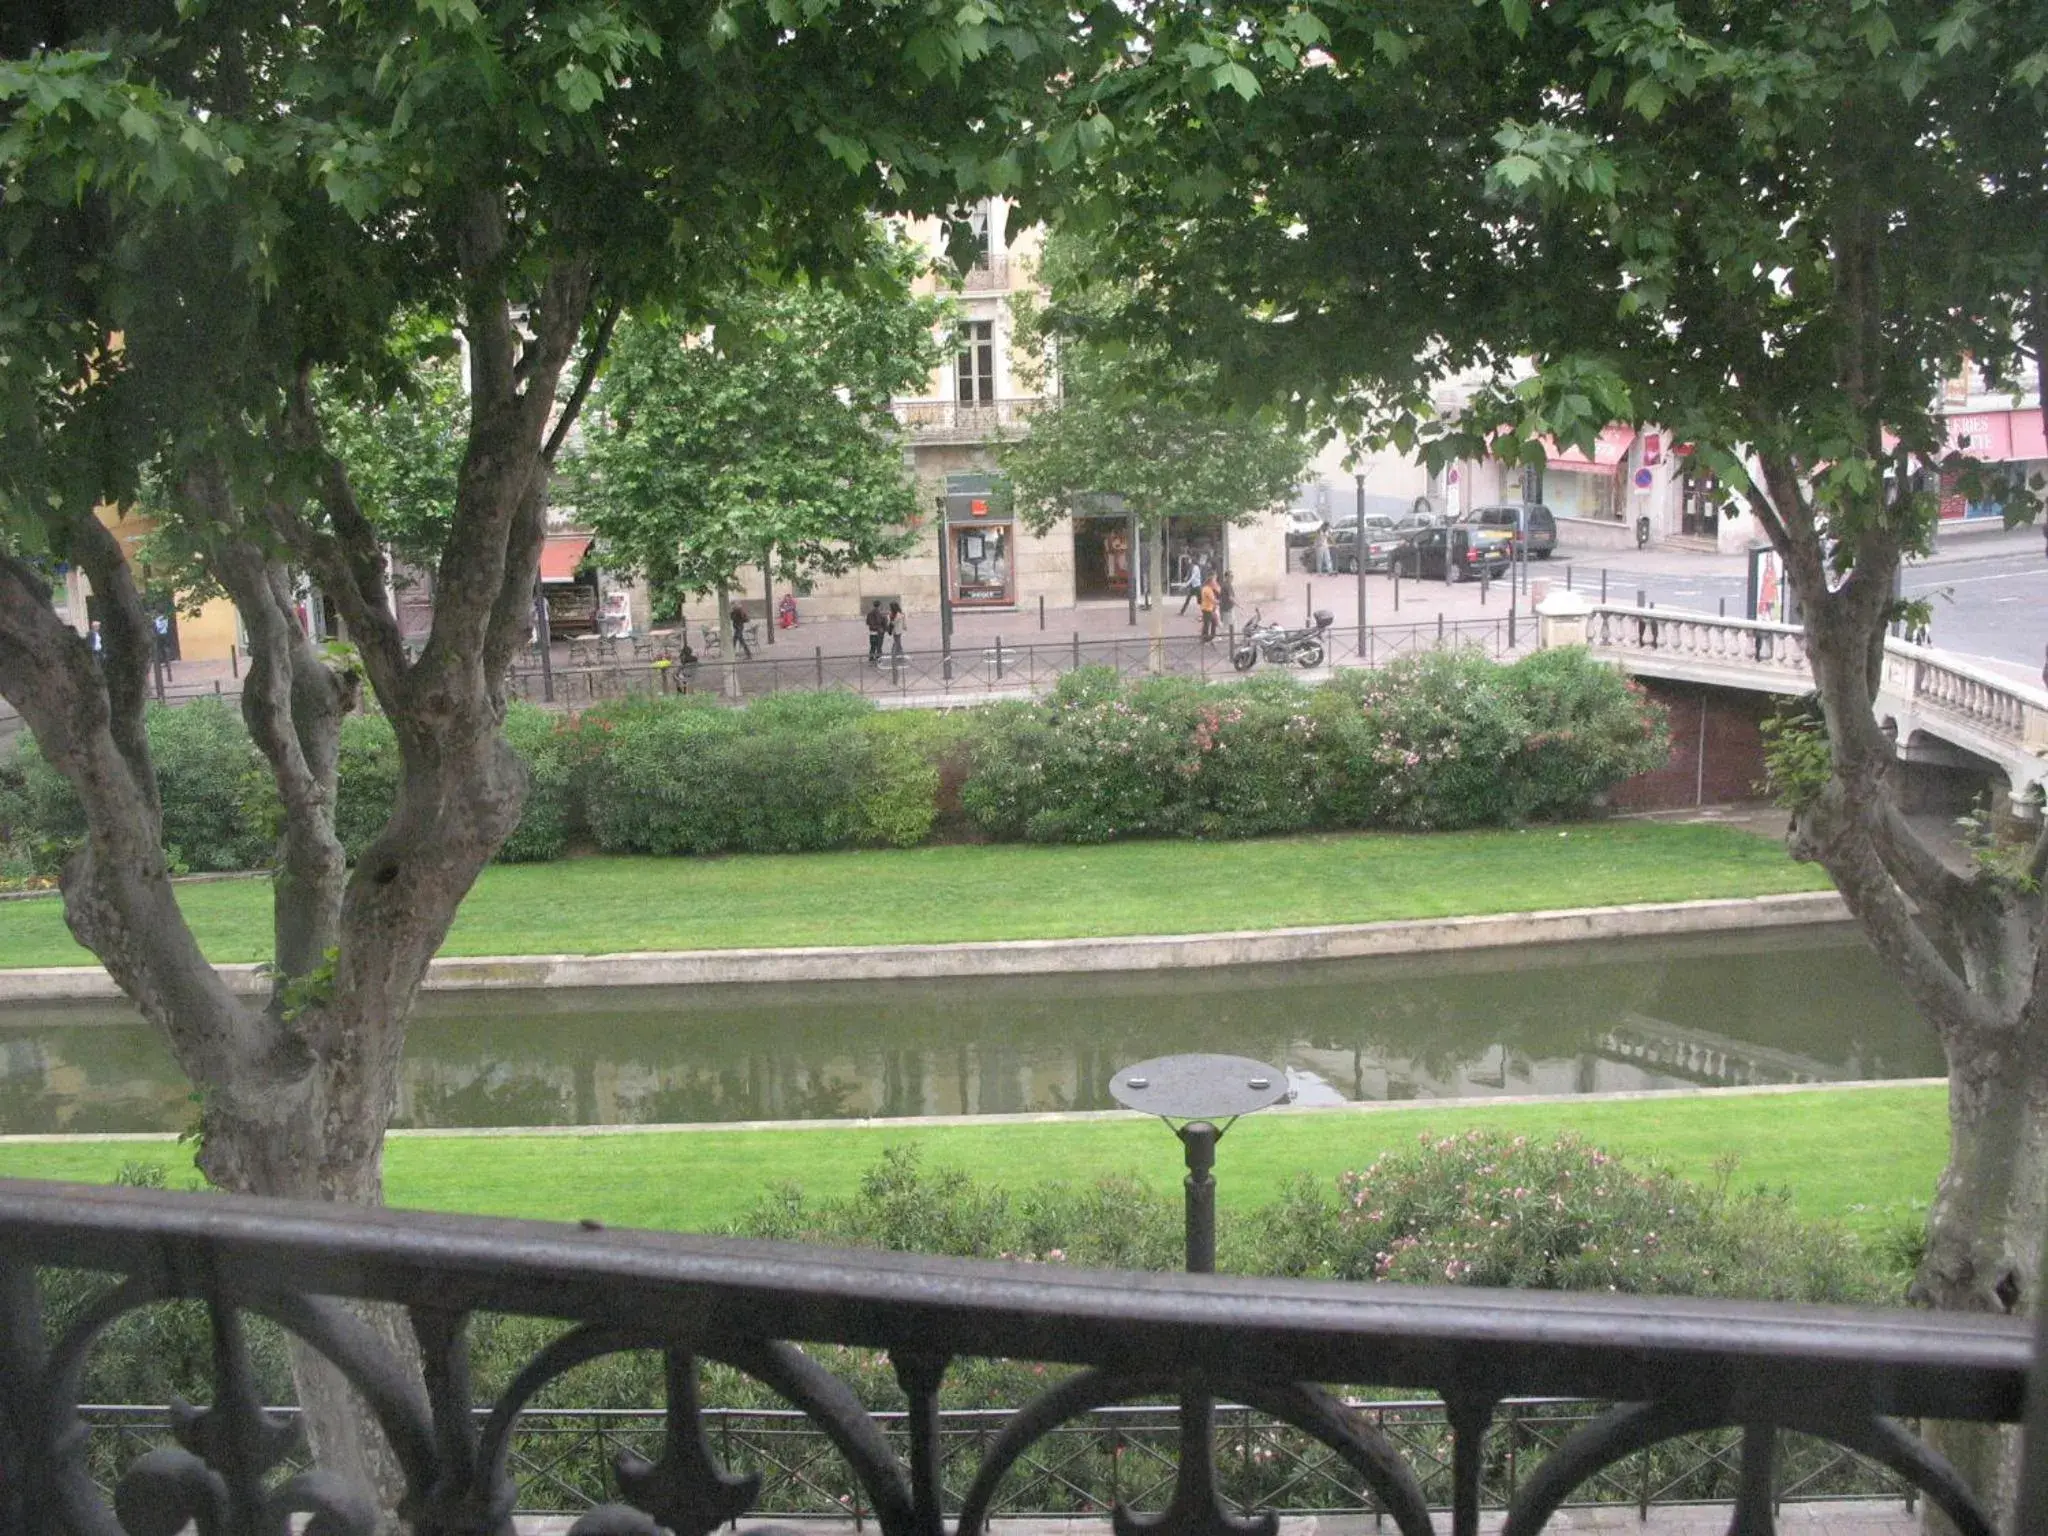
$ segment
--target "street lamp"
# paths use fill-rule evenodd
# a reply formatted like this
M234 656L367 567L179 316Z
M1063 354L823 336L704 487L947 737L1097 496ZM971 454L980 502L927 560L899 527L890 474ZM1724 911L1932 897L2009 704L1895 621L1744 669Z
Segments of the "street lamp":
M1254 1059L1212 1054L1187 1054L1153 1059L1120 1070L1110 1079L1110 1095L1125 1106L1161 1117L1183 1143L1185 1159L1185 1265L1189 1273L1212 1274L1215 1266L1215 1182L1213 1176L1216 1144L1238 1117L1279 1103L1289 1096L1284 1072ZM1206 1531L1218 1536L1276 1536L1277 1518L1269 1512L1246 1520L1226 1511L1214 1480L1213 1400L1206 1392L1187 1385L1180 1399L1180 1454L1169 1507L1158 1515L1134 1516L1120 1506L1111 1513L1114 1536L1151 1536L1167 1532Z
M1356 472L1357 529L1353 545L1356 577L1357 639L1358 654L1363 657L1366 650L1366 633L1368 622L1366 568L1367 543L1365 520L1365 472Z
M1185 1186L1186 1266L1189 1273L1213 1273L1215 1261L1215 1183L1212 1175L1216 1144L1238 1117L1279 1103L1289 1095L1284 1071L1249 1058L1208 1054L1186 1054L1153 1059L1122 1069L1114 1075L1109 1086L1111 1096L1122 1105L1165 1119L1183 1145L1188 1172Z

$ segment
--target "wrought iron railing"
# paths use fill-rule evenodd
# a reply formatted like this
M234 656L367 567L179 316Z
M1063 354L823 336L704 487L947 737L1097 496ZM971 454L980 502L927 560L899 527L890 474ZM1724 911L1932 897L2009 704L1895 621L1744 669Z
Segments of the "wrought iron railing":
M949 651L921 647L871 663L866 653L828 655L821 647L755 646L753 656L732 661L702 656L683 664L675 647L647 637L589 643L587 656L578 664L550 666L544 674L536 658L521 658L512 669L511 686L523 698L573 707L630 694L691 692L724 695L729 674L741 699L788 691L839 689L887 700L923 701L935 696L1020 695L1046 690L1064 673L1086 666L1109 666L1125 676L1140 677L1154 671L1219 680L1241 675L1232 663L1233 631L1206 643L1183 632L1164 637L1156 652L1147 634L1138 629L1122 635L1052 637L1034 630L1027 639L959 639ZM1294 670L1298 676L1321 676L1326 665L1382 665L1406 654L1449 648L1473 649L1503 660L1535 643L1536 625L1527 614L1503 612L1500 617L1401 624L1332 627L1324 636L1322 666Z
M1118 1507L1155 1508L1170 1495L1177 1462L1178 1412L1155 1404L1100 1407L1050 1430L1022 1454L991 1505L992 1517L1102 1517ZM660 1409L537 1408L520 1415L506 1462L523 1516L575 1516L603 1503L611 1494L611 1471L621 1454L657 1456L667 1421ZM1220 1487L1232 1504L1298 1515L1372 1515L1380 1510L1336 1452L1307 1434L1241 1404L1216 1405L1211 1448ZM872 1514L825 1433L799 1410L708 1406L700 1413L704 1431L722 1466L763 1477L757 1510L802 1518L851 1518L858 1528ZM1637 1452L1573 1491L1566 1508L1732 1502L1738 1488L1741 1432L1726 1429L1687 1434ZM1485 1432L1481 1504L1492 1508L1512 1505L1530 1469L1607 1410L1583 1399L1516 1399L1498 1404ZM1913 1507L1917 1489L1872 1459L1810 1436L1786 1434L1779 1444L1771 1492L1775 1503L1882 1501ZM1449 1503L1451 1421L1442 1400L1345 1400L1347 1411L1403 1448L1433 1506ZM86 1466L103 1493L111 1495L122 1471L141 1455L176 1446L174 1419L164 1407L89 1405L80 1410L91 1439ZM1014 1416L1012 1409L941 1410L937 1427L944 1510L955 1515L974 1468ZM909 1415L882 1409L871 1416L901 1455ZM476 1409L475 1429L487 1428L490 1409ZM303 1457L287 1455L290 1471L304 1470Z
M698 1361L722 1361L778 1392L832 1444L837 1461L805 1460L894 1536L980 1536L1009 1479L1057 1476L1061 1428L1110 1403L1173 1401L1200 1433L1121 1437L1144 1451L1116 1492L1121 1508L1164 1505L1167 1532L1224 1532L1230 1512L1285 1493L1287 1468L1234 1484L1214 1438L1215 1401L1239 1402L1325 1452L1328 1472L1404 1536L1433 1532L1432 1505L1449 1507L1452 1536L1476 1533L1483 1502L1506 1502L1508 1536L1539 1530L1580 1491L1629 1474L1640 1451L1715 1429L1734 1432L1704 1487L1734 1496L1736 1531L1767 1532L1784 1434L1806 1434L1889 1468L1972 1536L1994 1536L1984 1510L1902 1419L2017 1422L2032 1351L2026 1325L2011 1319L1672 1300L1085 1271L139 1190L1 1181L0 1199L0 1530L122 1530L89 1476L76 1390L96 1337L122 1315L178 1297L204 1301L216 1339L214 1405L180 1416L177 1448L152 1451L116 1473L112 1505L129 1531L284 1531L292 1514L320 1514L329 1533L368 1532L372 1511L335 1473L288 1474L289 1431L260 1412L242 1330L252 1315L271 1319L333 1361L369 1402L404 1473L402 1508L422 1534L505 1531L518 1494L517 1429L532 1397L575 1367L620 1350L655 1350L665 1358L666 1410L656 1455L621 1455L611 1469L613 1501L580 1518L579 1536L670 1530L698 1536L764 1503L771 1479L724 1456L698 1401ZM985 1438L949 1458L937 1402L952 1363L982 1356L1076 1366ZM561 1320L566 1329L521 1369L479 1427L469 1393L465 1319L485 1310ZM882 1421L802 1346L822 1343L885 1351L909 1406L899 1421ZM1510 1398L1541 1394L1617 1402L1592 1420L1517 1440L1507 1466L1487 1432ZM107 1271L119 1281L54 1341L38 1319L38 1265ZM1419 1433L1344 1405L1329 1383L1437 1392L1444 1419ZM405 1307L425 1365L421 1387L339 1297Z

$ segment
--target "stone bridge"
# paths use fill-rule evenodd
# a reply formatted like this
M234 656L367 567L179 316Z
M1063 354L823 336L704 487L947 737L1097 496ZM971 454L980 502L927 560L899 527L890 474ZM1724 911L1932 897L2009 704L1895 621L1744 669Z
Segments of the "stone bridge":
M1888 639L1875 712L1894 736L1903 762L1979 774L2005 792L2008 811L2028 821L2040 815L2048 781L2048 693L1935 649ZM1813 689L1803 630L1797 626L1667 610L1592 604L1554 593L1542 606L1545 643L1572 643L1581 624L1587 646L1634 675L1795 696Z

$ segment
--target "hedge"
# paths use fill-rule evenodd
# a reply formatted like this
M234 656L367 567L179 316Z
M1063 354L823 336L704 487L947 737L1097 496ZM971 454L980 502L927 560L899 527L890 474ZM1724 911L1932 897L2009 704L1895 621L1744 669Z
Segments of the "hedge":
M1044 700L990 705L955 715L879 710L866 698L833 692L776 695L735 710L700 696L608 700L570 718L515 703L505 729L531 776L523 819L498 856L507 861L551 860L578 843L621 854L698 855L918 845L940 828L997 841L1096 842L1128 837L1246 838L1318 828L1452 829L1585 814L1614 783L1662 765L1668 748L1663 716L1636 687L1579 651L1552 650L1503 667L1467 650L1422 654L1310 687L1274 673L1220 686L1170 676L1128 683L1106 667L1068 673ZM278 811L268 773L234 712L204 700L146 717L164 795L166 843L178 865L195 871L261 867L270 857ZM28 744L0 769L0 858L47 872L85 830L75 798ZM402 773L389 723L368 715L344 722L336 826L345 850L357 857L387 820Z

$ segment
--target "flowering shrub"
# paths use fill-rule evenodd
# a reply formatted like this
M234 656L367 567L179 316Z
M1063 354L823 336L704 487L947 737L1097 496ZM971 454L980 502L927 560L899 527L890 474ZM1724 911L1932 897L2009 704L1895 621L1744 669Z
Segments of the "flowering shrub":
M1475 1131L1453 1137L1422 1136L1413 1151L1386 1154L1330 1186L1302 1179L1262 1209L1219 1215L1219 1268L1226 1272L1387 1282L1704 1295L1824 1302L1895 1299L1901 1287L1850 1235L1793 1217L1782 1194L1730 1194L1727 1177L1707 1188L1661 1172L1644 1172L1569 1135L1545 1142ZM1082 1187L1054 1181L1011 1192L984 1185L957 1169L926 1170L915 1148L889 1148L850 1198L812 1201L791 1185L758 1202L735 1230L746 1235L969 1257L1170 1270L1183 1260L1179 1193L1120 1176Z
M1641 1171L1569 1134L1546 1142L1476 1130L1454 1137L1423 1136L1409 1153L1384 1153L1366 1168L1340 1175L1334 1195L1303 1186L1267 1218L1273 1260L1282 1273L1362 1280L1814 1301L1872 1300L1883 1294L1874 1266L1849 1236L1795 1219L1781 1193L1730 1194L1727 1169L1716 1186L1702 1187L1660 1171Z
M1552 651L1505 668L1471 650L1405 656L1380 671L1347 670L1315 690L1277 674L1219 687L1173 678L1125 685L1107 668L1071 673L1045 702L980 711L963 806L983 835L999 840L1086 842L1141 836L1251 837L1308 827L1447 829L1584 813L1615 782L1660 765L1667 747L1661 713L1632 685L1578 651Z

